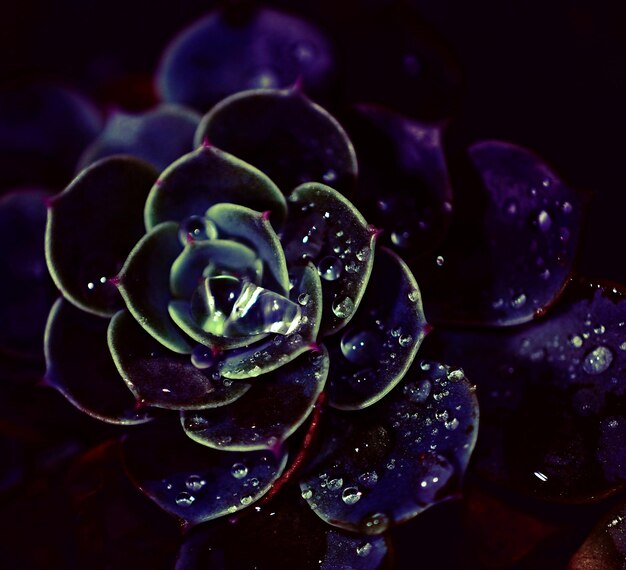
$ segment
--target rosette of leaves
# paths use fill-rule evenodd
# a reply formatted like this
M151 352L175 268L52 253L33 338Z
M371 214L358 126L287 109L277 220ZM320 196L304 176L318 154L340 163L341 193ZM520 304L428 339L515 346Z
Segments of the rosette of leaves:
M67 188L49 201L45 245L48 269L62 295L51 309L45 333L46 381L87 414L115 425L145 424L128 431L121 448L125 469L136 486L189 528L215 519L224 520L249 507L239 524L254 529L266 515L262 506L281 489L308 534L327 544L323 556L352 566L358 562L375 568L386 555L385 541L374 536L457 493L477 435L477 407L471 386L462 373L438 363L414 360L427 330L418 284L407 265L392 250L376 245L380 232L368 223L346 195L354 190L358 164L352 144L339 122L295 88L284 90L255 90L231 96L214 107L197 125L194 148L159 172L151 163L129 155L108 155L107 140L115 140L115 128L84 154L87 165ZM151 161L150 152L132 151ZM177 117L189 125L189 113Z

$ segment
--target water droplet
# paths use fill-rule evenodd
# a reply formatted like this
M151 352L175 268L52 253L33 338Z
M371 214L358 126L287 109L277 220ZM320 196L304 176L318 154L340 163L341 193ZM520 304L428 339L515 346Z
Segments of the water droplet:
M251 495L241 496L240 501L241 505L245 506L249 505L253 502L253 498Z
M362 492L356 487L346 487L342 493L342 499L344 503L348 505L352 505L358 502L362 496Z
M424 403L430 394L432 387L431 382L425 379L423 380L407 384L403 390L404 395L413 403Z
M201 216L196 215L192 215L181 222L179 226L179 240L184 245L191 241L199 241L213 239L217 236L217 230L215 226L212 222Z
M588 352L583 359L583 370L589 374L595 375L606 371L610 366L613 360L613 352L605 346L598 346L598 347Z
M248 469L244 464L240 463L235 463L231 468L231 474L234 478L239 479L245 478L248 473Z
M398 342L402 347L406 347L410 346L413 342L413 338L412 335L406 334L408 335L402 335L398 338Z
M371 552L373 548L371 543L368 542L361 545L356 548L356 552L359 557L367 557Z
M206 485L206 481L201 477L197 475L190 475L186 481L186 486L189 491L194 492L198 492Z
M569 214L573 211L573 207L571 203L566 201L562 204L561 208L564 214Z
M379 512L368 516L363 519L361 526L363 531L367 534L377 534L387 529L389 525L389 517L383 513Z
M328 481L326 485L328 490L332 491L336 491L342 488L343 484L343 479L341 478L333 478Z
M364 246L356 253L356 257L360 262L366 261L369 257L370 253L370 249L368 246Z
M411 235L409 231L395 231L391 233L391 240L393 244L397 246L402 248L406 248L410 245Z
M201 369L205 369L209 368L215 364L216 360L213 354L211 349L203 345L199 344L193 348L190 356L191 362L196 368Z
M363 365L371 363L376 360L380 350L381 342L379 337L375 332L367 330L349 329L343 336L341 340L341 350L346 359L353 363Z
M463 380L465 377L464 371L459 368L455 368L457 369L452 369L448 372L447 377L450 381L457 382Z
M576 348L580 348L583 344L583 339L578 335L572 335L569 337L569 341L572 346Z
M301 293L298 297L298 303L303 306L307 305L310 299L310 295L307 293Z
M537 216L537 225L540 230L545 233L545 232L549 231L552 225L552 219L550 215L547 211L541 210Z
M510 198L504 201L503 210L506 215L512 217L516 216L518 211L518 204L516 200L512 198Z
M369 471L361 474L358 478L359 483L360 483L367 488L371 488L375 486L378 481L378 474L374 471Z
M420 296L420 294L418 290L411 290L408 294L408 298L410 302L416 302L419 300Z
M444 264L444 257L440 255L436 257L436 262L437 266L442 267Z
M456 418L452 418L450 419L445 421L444 424L445 428L451 431L455 430L459 425L459 420Z
M342 273L343 267L342 261L333 256L327 256L322 258L318 264L318 272L322 278L328 281L334 281L338 279Z
M349 297L339 297L335 298L332 304L332 310L335 315L339 318L347 318L353 313L354 309L354 304L353 300Z
M195 497L187 492L180 492L175 499L175 501L178 506L186 508L191 506L195 501Z
M324 182L329 183L335 182L337 178L337 174L334 169L330 169L324 173L322 177L323 177Z
M626 351L626 341L622 342L619 346L620 350L625 351Z
M301 495L303 499L307 500L311 499L313 495L313 491L309 488L307 488L301 490Z
M517 309L518 309L524 306L527 300L527 296L523 293L521 293L512 298L510 303L512 308Z

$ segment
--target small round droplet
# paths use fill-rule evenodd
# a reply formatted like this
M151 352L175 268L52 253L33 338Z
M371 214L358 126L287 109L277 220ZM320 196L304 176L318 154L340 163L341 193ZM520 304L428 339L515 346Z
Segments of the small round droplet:
M298 297L298 303L303 306L307 305L310 299L310 295L307 293L301 293Z
M191 506L195 501L195 497L187 492L181 492L176 497L175 501L178 506L186 508Z
M444 423L445 428L448 430L452 431L456 429L459 425L459 420L456 418L447 419Z
M549 231L552 225L552 219L549 213L545 210L541 210L537 216L537 225L540 230L545 233L545 232Z
M234 478L239 479L241 479L245 477L248 473L248 469L244 464L240 463L234 463L231 469L231 474Z
M306 489L301 490L301 495L303 499L308 500L312 498L313 494L313 493L312 489L308 488Z
M436 257L436 263L438 267L442 267L444 265L444 261L445 261L443 256L440 255Z
M563 213L568 214L569 214L573 211L573 207L571 203L566 201L563 203L561 207Z
M209 368L214 365L216 360L213 354L211 349L203 345L199 344L193 348L190 356L192 365L199 369L205 369Z
M395 231L391 233L391 240L393 244L399 247L403 248L407 248L410 244L411 236L410 232L406 231Z
M343 484L343 479L341 478L333 478L328 481L326 485L327 489L331 491L336 491L342 488Z
M334 169L330 169L324 173L322 177L323 177L324 182L329 183L335 182L337 178L337 174Z
M328 281L334 281L338 279L342 273L343 267L342 261L333 256L327 256L322 258L318 264L318 272L322 278Z
M408 347L409 346L413 343L413 339L412 335L406 334L408 335L402 335L398 338L398 342L400 346L404 347Z
M343 336L341 340L341 350L346 359L355 364L365 365L375 361L379 352L381 343L379 337L375 332L367 330L349 329Z
M371 543L368 542L361 545L356 548L356 552L359 557L367 557L371 552L373 548L371 544Z
M253 502L253 498L251 495L247 495L242 497L241 496L240 501L241 505L245 506L249 505Z
M341 318L347 318L353 313L354 309L354 304L353 300L349 297L338 297L340 298L335 298L332 304L332 310L336 317Z
M569 337L569 341L571 345L575 348L580 348L583 344L583 340L580 336L576 334Z
M197 475L190 475L186 481L186 486L189 491L194 492L198 492L206 485L206 481L201 477Z
M378 512L368 516L362 521L361 526L362 530L367 534L377 534L387 529L389 525L389 518L386 514Z
M370 249L368 246L364 246L356 253L356 257L360 262L366 261L369 257L370 253Z
M181 221L179 228L179 239L184 246L191 241L198 241L207 240L213 238L217 234L214 224L203 217L197 215L193 215Z
M522 308L525 304L527 300L527 296L523 293L521 293L512 298L510 303L512 308L517 309Z
M363 473L359 475L358 480L364 487L369 488L373 488L378 481L378 475L376 471L369 471Z
M598 347L588 352L583 359L583 370L589 374L595 375L603 372L607 370L613 361L613 354L610 349L605 346L598 346Z
M425 379L420 381L407 384L403 390L404 395L413 403L424 403L430 394L432 387L431 382Z
M358 502L362 496L362 492L356 487L346 487L342 493L342 499L344 503L348 505L352 505Z

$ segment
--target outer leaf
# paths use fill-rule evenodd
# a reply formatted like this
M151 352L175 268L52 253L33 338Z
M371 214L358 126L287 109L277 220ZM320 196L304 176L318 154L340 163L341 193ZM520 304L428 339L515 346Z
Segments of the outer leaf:
M621 380L626 368L626 292L624 288L581 282L569 288L561 302L544 318L521 327L495 331L439 330L428 343L430 352L445 356L449 362L463 367L477 382L482 414L481 435L475 456L475 472L482 477L531 496L557 502L581 503L598 501L623 489L626 485L626 391Z
M50 273L55 283L67 299L83 310L102 316L110 316L123 305L115 287L107 280L117 274L131 249L143 234L142 213L146 196L157 175L152 167L141 161L127 157L111 157L98 162L82 172L65 190L50 202L46 232L46 257Z
M283 193L288 194L299 185L305 182L325 182L344 194L348 194L353 190L357 174L357 162L353 147L343 128L329 113L311 101L297 88L283 90L254 90L236 94L220 102L203 118L196 135L197 146L206 138L213 144L254 165L274 180Z
M424 361L409 372L404 382L378 404L360 412L345 412L329 411L327 425L322 436L326 435L324 446L300 483L302 494L316 514L328 523L345 529L373 534L384 532L391 525L412 518L429 507L454 495L457 491L476 439L478 415L477 403L471 387L460 370L453 370L437 363Z
M265 215L235 204L227 204L223 203L214 205L207 211L206 215L217 227L221 236L241 240L253 246L269 271L264 274L263 286L287 296L289 289L289 279L285 257L282 246L278 237Z
M130 312L141 326L164 346L177 353L191 353L191 347L184 335L178 329L170 317L168 307L171 297L169 286L170 268L183 249L178 238L178 224L171 222L166 222L156 227L139 241L129 255L119 275L119 289Z
M292 362L264 376L253 384L245 396L226 408L198 413L181 412L182 426L191 438L209 447L233 451L272 449L286 440L307 418L324 386L328 372L329 362L327 350L323 349L321 354L308 355L304 354Z
M45 348L47 369L45 382L57 389L73 404L82 411L102 421L118 424L133 424L142 423L151 419L148 412L138 410L135 399L124 384L116 369L106 344L106 332L109 321L81 311L63 299L59 299L51 310L45 334Z
M420 292L414 277L404 262L390 250L382 248L377 251L374 266L366 294L356 315L344 333L327 339L333 365L333 371L329 385L330 404L334 407L346 410L364 408L380 400L400 382L411 365L426 333L428 325L423 312Z
M260 569L293 568L304 570L334 570L347 567L353 570L373 570L382 567L387 555L387 541L382 537L369 537L344 533L322 523L292 492L277 496L270 506L249 513L234 525L204 525L193 530L186 538L180 550L175 570L198 570L206 568L256 568ZM242 549L242 540L247 545Z
M0 250L0 265L3 269L3 276L0 282L0 295L2 302L0 309L0 350L5 351L16 357L40 357L47 314L57 294L47 272L43 248L46 217L46 209L44 203L46 192L35 190L9 193L0 200L0 243L4 244Z
M78 171L102 158L119 154L127 154L141 159L153 165L158 171L162 171L170 164L193 149L193 136L201 117L196 113L178 105L162 105L141 114L114 113L97 139L85 150L80 159Z
M117 369L140 404L171 409L201 409L230 404L245 393L251 385L240 382L225 381L218 376L214 378L215 369L200 370L193 365L188 356L174 353L152 338L145 331L127 311L121 311L112 318L108 331L108 344Z
M166 51L157 74L158 88L164 100L186 104L204 111L227 96L240 91L253 88L283 88L292 85L300 78L307 92L318 94L326 89L333 64L330 45L320 31L299 19L271 9L241 9L241 5L214 11L182 32Z
M292 278L294 285L290 292L290 299L301 304L300 323L290 335L276 335L273 339L244 348L226 353L220 365L220 372L225 378L238 379L246 379L270 372L285 365L310 348L317 338L322 316L322 289L318 272L311 263L306 266L293 268Z
M322 333L326 335L343 328L355 314L367 286L373 263L373 253L377 234L350 202L330 187L315 182L297 187L289 198L290 213L283 239L288 264L293 264L304 258L313 261L322 275L324 306Z
M211 450L193 441L184 435L180 427L171 423L164 422L150 430L138 431L129 434L123 443L123 458L127 472L138 487L165 510L180 519L187 525L193 525L237 512L261 498L281 474L286 464L286 453L257 452L237 453Z
M453 221L450 235L439 251L439 256L411 265L414 272L422 277L420 284L429 304L426 309L433 322L491 325L511 325L526 322L547 309L561 294L569 278L578 242L584 207L583 197L565 185L545 163L526 149L502 142L491 141L476 144L470 148L470 157L481 178L478 189L469 184L475 173L465 173L464 182L470 191L458 194L458 215Z
M150 230L160 223L166 221L175 221L180 222L193 215L201 215L210 207L216 203L227 202L243 205L258 211L271 211L276 225L280 226L285 216L286 208L285 199L272 181L257 169L217 148L204 145L179 159L166 169L152 189L145 204L144 216L146 228Z

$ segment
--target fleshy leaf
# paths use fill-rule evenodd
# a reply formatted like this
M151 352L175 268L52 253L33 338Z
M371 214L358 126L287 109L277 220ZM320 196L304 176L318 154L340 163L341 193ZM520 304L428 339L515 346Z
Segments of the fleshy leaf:
M242 240L254 247L259 256L263 261L268 271L264 273L263 285L284 295L288 295L289 281L286 260L280 240L265 215L236 204L221 203L213 206L206 213L207 218L213 222L218 229L220 236Z
M255 90L236 94L219 103L204 117L196 134L196 145L200 144L205 138L218 147L252 164L268 175L286 195L299 185L306 182L324 182L346 195L353 190L357 173L357 162L353 147L342 127L329 113L311 101L297 88L283 90Z
M622 503L615 508L605 517L599 523L577 551L568 566L568 570L622 570L626 565L626 504Z
M0 296L2 300L0 307L0 349L16 357L40 357L46 320L49 310L57 295L47 271L44 253L44 239L46 219L46 208L44 203L47 193L37 190L28 190L10 193L0 199L0 243L4 244L0 250L0 265L3 269L3 275L0 281Z
M582 282L569 287L561 301L543 318L520 327L492 330L439 329L427 343L426 350L462 367L472 378L476 378L481 406L481 435L474 458L476 473L482 477L528 495L556 502L581 503L600 500L626 487L626 391L622 379L626 365L626 289Z
M377 252L367 291L357 314L346 329L328 339L327 343L333 366L328 389L331 406L346 410L364 408L380 400L401 381L412 363L424 337L428 326L423 311L420 293L414 277L404 262L390 250L381 247Z
M142 214L145 201L149 191L157 176L156 171L146 163L129 157L111 157L98 162L82 172L62 193L52 199L49 207L46 234L46 257L49 270L55 283L65 297L79 308L101 316L110 316L124 305L114 285L108 280L117 274L131 249L144 233Z
M56 189L62 188L72 177L76 163L82 151L93 139L101 128L101 119L93 106L76 92L55 84L29 84L11 88L0 93L0 190L24 186L41 185Z
M138 411L135 399L118 373L106 343L108 320L90 314L78 309L64 299L60 299L53 305L46 328L45 341L46 365L46 383L57 389L73 404L82 411L102 421L118 424L136 424L150 420L150 415L146 410Z
M471 188L472 172L467 172L462 182L470 192L457 194L457 207L450 234L436 255L412 265L414 272L420 276L420 285L428 302L425 310L433 322L491 325L511 325L526 322L545 311L559 296L569 279L578 243L585 201L583 196L569 188L536 156L523 148L497 141L477 143L470 148L470 157L481 178L477 188Z
M166 222L157 226L140 240L130 253L120 273L118 286L128 309L142 327L164 346L177 353L191 353L191 347L185 336L181 333L169 315L168 308L171 297L169 286L170 268L183 249L178 237L178 223Z
M225 405L233 402L247 391L251 385L240 382L225 381L218 376L214 379L215 368L208 367L201 369L193 365L189 356L174 353L152 338L127 311L120 311L111 321L108 332L108 344L116 366L120 374L139 402L143 405L172 409L199 409Z
M166 50L157 74L157 86L164 100L185 104L204 111L227 96L244 90L256 88L286 88L300 80L307 91L315 95L326 90L333 65L330 43L318 30L298 18L268 8L252 9L233 6L214 11L182 32Z
M150 192L146 202L144 216L146 228L150 230L160 223L166 221L180 222L194 215L201 215L215 203L228 202L242 205L261 212L268 211L272 212L272 220L278 228L284 219L286 212L286 202L280 191L268 177L252 166L214 147L204 145L196 150L182 157L165 170Z
M181 156L190 152L193 148L193 137L201 116L193 111L177 105L162 105L141 114L113 113L101 134L83 153L79 162L78 171L100 159L109 156L121 154L131 155L150 163L160 172Z
M187 434L193 439L212 448L233 451L272 449L287 439L307 418L324 386L328 372L329 361L327 351L322 347L322 354L302 355L290 363L266 375L254 382L251 389L235 403L225 408L195 413L182 411L181 416L182 424Z
M442 147L442 125L422 123L383 108L370 105L358 105L349 129L356 148L360 166L359 185L354 200L357 207L370 223L387 230L382 236L386 245L390 245L406 259L432 252L446 235L452 215L452 191Z
M316 265L321 276L324 304L322 335L330 334L344 327L354 315L365 292L373 264L376 232L349 201L330 187L317 183L299 185L289 197L289 216L283 239L286 257L289 265L308 258Z
M225 378L238 379L245 379L258 376L272 371L283 366L311 348L312 343L316 341L322 316L322 289L319 275L312 263L302 267L292 267L292 272L290 276L293 286L290 292L290 301L297 302L301 307L301 313L298 325L289 335L277 334L270 340L226 353L219 367L221 373Z
M413 517L433 505L457 494L477 435L478 407L472 388L461 372L434 362L423 361L411 369L403 382L382 401L360 412L327 411L326 424L321 435L324 444L300 484L302 495L320 518L335 526L369 534L379 534L392 525Z
M254 568L258 569L297 568L301 570L334 570L348 568L352 570L373 570L383 567L388 553L385 537L361 536L342 532L321 522L291 490L276 497L270 506L248 513L232 525L204 525L195 529L187 535L179 553L175 570L199 570L207 568ZM242 548L242 540L246 542L246 548ZM275 543L279 536L280 544Z
M187 438L177 422L168 423L164 421L148 430L135 430L127 436L123 443L123 459L128 473L137 486L165 510L190 525L196 524L234 513L252 504L264 495L280 475L286 464L286 452L274 453L266 451L239 452L214 451Z

